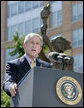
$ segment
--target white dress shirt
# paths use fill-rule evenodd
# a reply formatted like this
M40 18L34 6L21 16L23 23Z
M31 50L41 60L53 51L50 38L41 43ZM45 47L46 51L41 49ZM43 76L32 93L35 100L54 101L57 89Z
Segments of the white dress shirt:
M25 56L30 66L31 66L31 60L25 53ZM36 57L34 60L34 68L36 65Z

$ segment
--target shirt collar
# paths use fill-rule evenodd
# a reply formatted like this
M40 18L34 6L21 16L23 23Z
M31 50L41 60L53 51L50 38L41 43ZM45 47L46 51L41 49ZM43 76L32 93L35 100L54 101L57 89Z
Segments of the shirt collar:
M31 63L31 59L25 54L25 56L29 64ZM36 67L36 57L34 60L34 64Z

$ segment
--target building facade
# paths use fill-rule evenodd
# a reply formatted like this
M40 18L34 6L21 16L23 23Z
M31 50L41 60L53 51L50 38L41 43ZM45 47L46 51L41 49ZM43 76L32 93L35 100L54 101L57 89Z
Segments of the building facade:
M79 72L83 72L83 1L1 1L1 84L4 78L5 68L7 61L17 58L17 54L15 57L12 57L7 53L11 51L11 50L6 48L6 46L14 44L13 40L12 42L13 35L17 30L21 38L22 36L32 32L40 33L40 29L42 24L42 21L40 13L41 13L41 9L49 3L50 5L50 11L51 11L50 15L48 19L48 23L47 36L52 40L57 36L59 35L62 36L71 42L72 46L72 49L68 50L68 53L72 55L74 58L74 71Z

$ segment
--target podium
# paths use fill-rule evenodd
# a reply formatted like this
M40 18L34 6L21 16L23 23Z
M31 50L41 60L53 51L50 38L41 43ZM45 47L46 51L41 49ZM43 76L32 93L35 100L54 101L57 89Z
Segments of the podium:
M67 77L74 78L79 84L81 88L81 90L82 92L83 90L83 74L82 73L78 73L73 71L67 71L55 69L50 68L46 68L34 67L36 68L32 68L23 78L18 85L18 88L16 96L11 98L11 103L10 107L83 107L83 92L82 93L81 95L81 99L77 99L77 101L79 100L79 102L76 103L78 104L71 105L67 105L69 104L65 103L60 99L59 94L59 92L57 95L56 86L57 88L57 89L59 88L59 84L58 82L61 77L62 78L66 77L67 79ZM78 89L76 90L75 91L75 92L80 93L79 89ZM69 99L68 98L68 102L65 97L63 97L68 103ZM58 83L58 87L57 87L57 83ZM74 97L74 100L72 102L76 99ZM73 80L72 81L73 83ZM76 96L76 93L75 94ZM78 94L77 95L78 97Z

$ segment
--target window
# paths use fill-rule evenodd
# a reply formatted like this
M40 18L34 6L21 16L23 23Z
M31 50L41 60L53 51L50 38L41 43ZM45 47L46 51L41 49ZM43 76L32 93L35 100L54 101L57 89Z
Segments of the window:
M17 3L15 3L11 5L11 16L17 15Z
M5 52L5 65L9 60L9 53L8 55L9 49L6 49Z
M39 5L39 1L32 1L32 8L37 8Z
M62 2L60 1L55 1L51 2L51 27L56 27L61 26L62 22Z
M11 13L11 6L9 4L7 7L7 17L10 17Z
M19 25L18 23L18 32L20 37L22 37L24 34L24 23L20 23Z
M41 18L40 19L40 28L41 26L42 24L43 26L43 22Z
M81 3L73 4L72 7L72 21L75 21L83 19L83 2L79 2Z
M7 30L6 41L8 41L12 40L11 35L11 27L7 27Z
M25 34L28 35L26 34L31 33L31 20L29 20L25 22Z
M18 26L14 25L12 26L11 27L11 41L13 38L13 36L16 32L16 27Z
M73 56L74 60L74 70L75 72L79 72L82 73L83 71L83 56L84 55L81 54Z
M29 11L31 8L31 1L25 1L25 11Z
M38 1L40 2L40 6L43 6L43 1Z
M51 27L53 27L57 26L56 16L56 12L52 12L54 13L51 13L51 19L52 17L51 22Z
M72 46L75 47L82 46L83 44L83 28L78 29L74 30L72 32Z
M39 32L40 30L40 18L35 18L33 19L32 20L32 31L35 32Z
M14 26L7 27L7 33L6 40L9 41L13 39L13 35L15 34L17 29L17 25L12 25Z
M14 56L10 56L9 53L10 52L14 50L15 49L7 49L9 48L5 49L5 65L8 61L16 59L18 55L18 54Z
M18 13L20 14L24 12L24 1L20 1L22 2L18 2Z
M60 11L57 11L57 26L60 26L62 23L62 11L58 10Z
M42 24L42 19L40 18L40 14L42 7L40 6L43 6L43 1L14 1L10 2L9 0L8 5L8 9L7 13L8 11L7 26L7 31L6 40L12 40L13 34L17 32L16 31L18 32L20 37L23 35L27 35L28 33L35 32L39 32L40 30L40 28ZM37 5L37 9L36 7ZM35 6L35 10L34 8Z
M17 1L13 2L15 1L12 2L8 1L7 14L8 18L11 17L15 16L15 15L23 13L33 9L38 8L40 9L41 6L43 6L43 1Z

